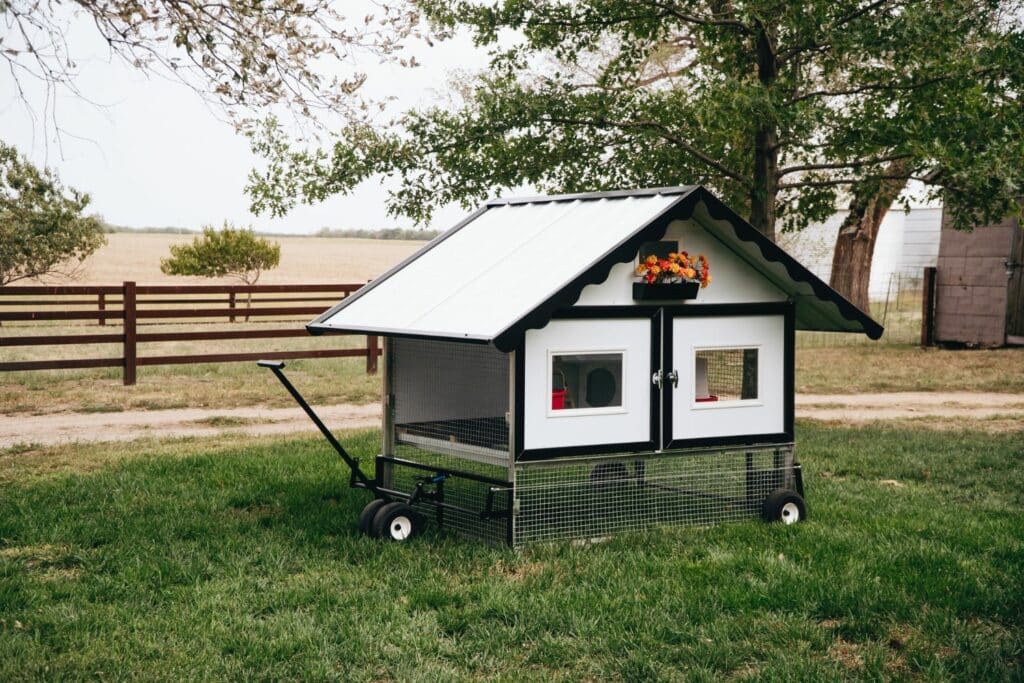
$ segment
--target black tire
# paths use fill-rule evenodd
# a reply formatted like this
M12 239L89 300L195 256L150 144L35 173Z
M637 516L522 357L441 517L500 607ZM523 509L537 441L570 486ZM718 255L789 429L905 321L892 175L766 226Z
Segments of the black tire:
M624 486L628 481L630 477L628 470L625 464L620 462L614 462L610 463L601 463L594 466L590 473L589 477L591 485L597 488L603 488Z
M379 509L385 505L387 501L383 499L374 499L365 506L360 515L358 525L359 530L364 534L372 536L373 534L372 526L375 516Z
M374 518L372 526L374 536L383 540L401 542L409 539L418 534L422 528L422 523L419 516L414 509L405 503L393 502L380 507Z
M781 522L785 524L790 524L803 521L807 518L807 511L805 502L799 494L789 489L776 489L763 501L762 513L766 522Z

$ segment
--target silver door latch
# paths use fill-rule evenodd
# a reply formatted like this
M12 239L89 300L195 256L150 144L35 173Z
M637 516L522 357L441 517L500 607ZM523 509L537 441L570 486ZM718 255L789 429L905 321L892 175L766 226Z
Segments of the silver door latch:
M679 377L677 371L673 369L673 370L668 373L667 378L672 384L673 388L678 388L678 381Z
M652 384L656 386L660 389L662 386L663 377L663 373L661 368L652 374Z
M678 374L676 370L672 370L665 376L660 368L659 370L652 374L652 383L660 389L663 384L663 380L667 378L672 384L673 388L677 388L678 384Z

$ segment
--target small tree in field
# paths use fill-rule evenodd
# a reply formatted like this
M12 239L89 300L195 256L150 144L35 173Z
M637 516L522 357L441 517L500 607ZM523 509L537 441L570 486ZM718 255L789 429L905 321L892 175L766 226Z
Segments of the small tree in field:
M97 218L82 216L90 201L89 196L72 188L65 188L50 169L36 167L9 145L0 142L0 286L19 280L50 275L73 277L84 260L106 242L101 222Z
M213 277L233 277L249 285L255 285L263 271L278 267L280 260L280 245L264 238L256 237L252 229L236 228L226 221L221 230L216 230L211 226L204 226L202 237L197 237L189 244L174 245L170 246L171 256L161 260L161 272L170 275ZM251 302L251 291L247 296L246 305L248 309Z

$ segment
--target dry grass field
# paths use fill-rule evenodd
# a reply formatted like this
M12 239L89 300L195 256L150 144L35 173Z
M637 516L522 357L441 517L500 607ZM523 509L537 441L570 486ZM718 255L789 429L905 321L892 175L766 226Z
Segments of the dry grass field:
M327 238L297 236L268 238L282 245L281 266L261 276L260 284L362 282L375 277L422 246L425 242L388 240ZM115 284L125 281L152 284L184 284L237 283L237 280L178 277L164 275L159 268L160 259L168 256L170 245L191 242L193 235L147 233L113 233L108 235L108 244L87 260L81 276L74 284ZM46 281L51 284L61 284L57 281Z

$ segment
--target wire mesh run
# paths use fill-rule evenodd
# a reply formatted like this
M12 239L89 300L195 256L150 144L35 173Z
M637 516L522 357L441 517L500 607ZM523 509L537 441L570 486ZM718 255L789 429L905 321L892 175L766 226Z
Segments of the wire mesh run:
M704 525L759 516L764 499L777 488L794 488L792 445L667 454L653 454L542 463L521 463L516 466L516 496L513 538L514 545L561 539L590 539L630 530L640 530L663 525Z
M757 398L758 392L757 382L758 350L754 348L700 350L696 352L695 396L698 401L725 401Z
M512 485L507 481L508 469L451 455L427 452L417 447L398 446L395 458L377 458L378 475L384 487L410 496L419 488L419 495L414 497L413 506L432 524L460 535L496 545L509 543L512 499Z
M502 464L508 461L509 360L507 355L488 345L397 338L390 341L389 363L395 443L490 464Z

